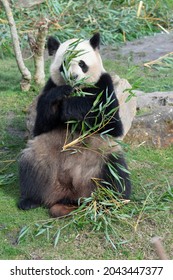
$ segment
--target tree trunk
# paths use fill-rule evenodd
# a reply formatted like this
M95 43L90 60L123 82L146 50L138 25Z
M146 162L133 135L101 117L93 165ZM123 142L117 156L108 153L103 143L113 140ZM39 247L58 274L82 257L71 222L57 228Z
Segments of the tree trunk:
M36 39L34 37L32 34L28 34L28 39L30 46L31 50L33 53L35 67L35 71L34 78L35 82L39 85L44 85L45 81L44 62L44 52L46 40L46 38L48 31L48 22L45 18L44 22L41 22L39 27Z
M28 91L30 87L31 78L31 74L29 70L26 67L24 63L20 47L17 31L11 8L9 4L8 0L1 0L2 4L3 4L8 21L12 38L12 41L15 54L16 61L20 72L21 72L22 76L22 79L20 83L21 89L24 91Z

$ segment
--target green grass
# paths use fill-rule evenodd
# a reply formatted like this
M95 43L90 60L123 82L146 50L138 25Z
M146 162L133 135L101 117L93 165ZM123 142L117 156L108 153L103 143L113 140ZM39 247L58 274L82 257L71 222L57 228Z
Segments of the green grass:
M162 67L153 68L155 67L149 68L145 67L142 65L134 65L133 59L129 58L126 59L121 55L111 60L105 60L105 68L112 72L117 74L124 78L128 79L128 80L131 84L135 84L137 82L139 89L145 92L164 91L172 91L173 87L173 72L172 70L173 64L171 61L170 67L166 68Z
M20 74L18 73L15 61L10 59L1 61L0 78L1 78L0 93L0 259L155 259L157 257L150 243L151 237L158 235L163 237L165 249L171 258L173 257L172 249L170 245L173 241L172 205L173 201L173 192L171 188L173 179L173 162L172 158L173 150L173 146L166 149L154 149L149 147L127 148L127 159L131 173L133 185L133 190L131 202L121 208L116 212L115 221L111 222L114 232L110 231L109 236L117 248L114 250L105 234L104 228L101 223L99 226L100 219L94 224L91 216L83 217L78 216L57 220L50 219L48 213L48 209L40 208L28 211L18 211L17 204L19 193L18 170L17 158L20 152L25 146L26 141L24 141L26 109L38 92L32 87L29 93L21 93L19 86ZM127 70L132 68L132 65L124 65L119 62L113 63L110 61L106 61L106 68L112 71L119 69L117 73L124 77L129 77L131 82L136 80L140 71L143 78L142 90L145 84L149 91L148 81L150 81L151 88L158 87L163 88L165 84L171 88L172 86L172 81L167 72L168 80L159 81L162 73L153 69L147 73L142 68L133 72ZM44 224L50 223L54 221L54 226L36 237L35 235L39 232L38 225L42 228ZM19 232L26 226L30 226L30 230L18 243ZM57 245L54 249L55 234L61 227L62 231ZM152 75L156 75L153 83L152 79ZM70 223L69 227L65 226ZM119 221L117 218L119 214Z

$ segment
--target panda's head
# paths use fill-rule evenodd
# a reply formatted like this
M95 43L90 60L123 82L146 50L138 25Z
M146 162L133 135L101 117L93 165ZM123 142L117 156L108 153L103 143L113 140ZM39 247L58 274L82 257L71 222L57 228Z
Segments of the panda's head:
M62 66L64 62L64 58L69 49L72 45L74 50L78 55L71 59L69 64L68 71L69 76L73 77L77 81L84 79L86 83L91 83L96 84L99 79L101 75L105 72L99 52L100 38L100 34L96 32L90 40L80 40L74 39L68 40L61 44L53 37L49 37L48 42L48 49L49 55L53 55L53 60L50 69L51 78L56 85L61 85L65 84L62 73Z

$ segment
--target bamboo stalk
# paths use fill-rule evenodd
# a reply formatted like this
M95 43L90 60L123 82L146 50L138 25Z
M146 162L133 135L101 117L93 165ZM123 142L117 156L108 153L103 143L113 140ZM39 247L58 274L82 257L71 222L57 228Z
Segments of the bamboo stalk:
M78 143L83 139L85 138L85 136L81 136L77 138L69 143L64 145L63 147L63 151L74 145Z
M80 136L74 140L67 144L64 144L62 151L63 149L63 151L72 146L76 144L81 142L83 140L89 137L90 137L98 132L105 126L110 122L114 115L115 115L116 111L114 113L105 124L100 127L95 131L94 131L91 133L85 134ZM67 140L67 137L66 138Z
M170 34L170 32L168 31L158 23L157 26L161 28L165 33Z
M137 13L137 17L139 17L140 16L143 4L143 1L140 1L138 7Z
M171 52L155 60L145 63L144 64L145 67L147 67L151 68L151 66L149 66L157 63L161 60L171 55L173 55L173 52Z

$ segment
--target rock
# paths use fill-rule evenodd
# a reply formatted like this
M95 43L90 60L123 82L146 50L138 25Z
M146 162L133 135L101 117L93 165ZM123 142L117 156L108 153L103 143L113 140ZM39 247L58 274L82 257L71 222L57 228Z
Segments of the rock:
M173 92L158 92L146 93L138 91L137 94L137 110L140 110L146 108L146 109L149 108L149 109L158 107L159 110L159 107L169 106L173 106Z
M159 148L168 146L173 144L173 92L157 92L149 93L137 92L137 107L138 113L134 119L130 130L125 139L129 143L135 145L147 145L154 146Z
M129 93L128 89L129 89L132 87L126 79L122 79L117 75L112 75L112 77L116 93L117 97L119 101L120 108L119 109L119 113L123 124L124 132L122 137L120 138L123 139L128 132L132 124L132 122L136 114L137 99L135 96L130 98L130 100L126 102L127 98L129 97Z
M116 92L120 105L120 114L123 124L124 129L124 133L121 139L123 139L129 130L132 124L132 122L136 113L136 97L132 97L129 102L125 102L128 96L129 96L128 89L132 87L131 86L126 79L121 79L118 75L113 75L113 81ZM36 108L38 97L39 96L37 96L29 107L28 109L27 116L26 125L27 127L26 138L31 138L33 137L33 133L32 133L35 121L36 115Z

